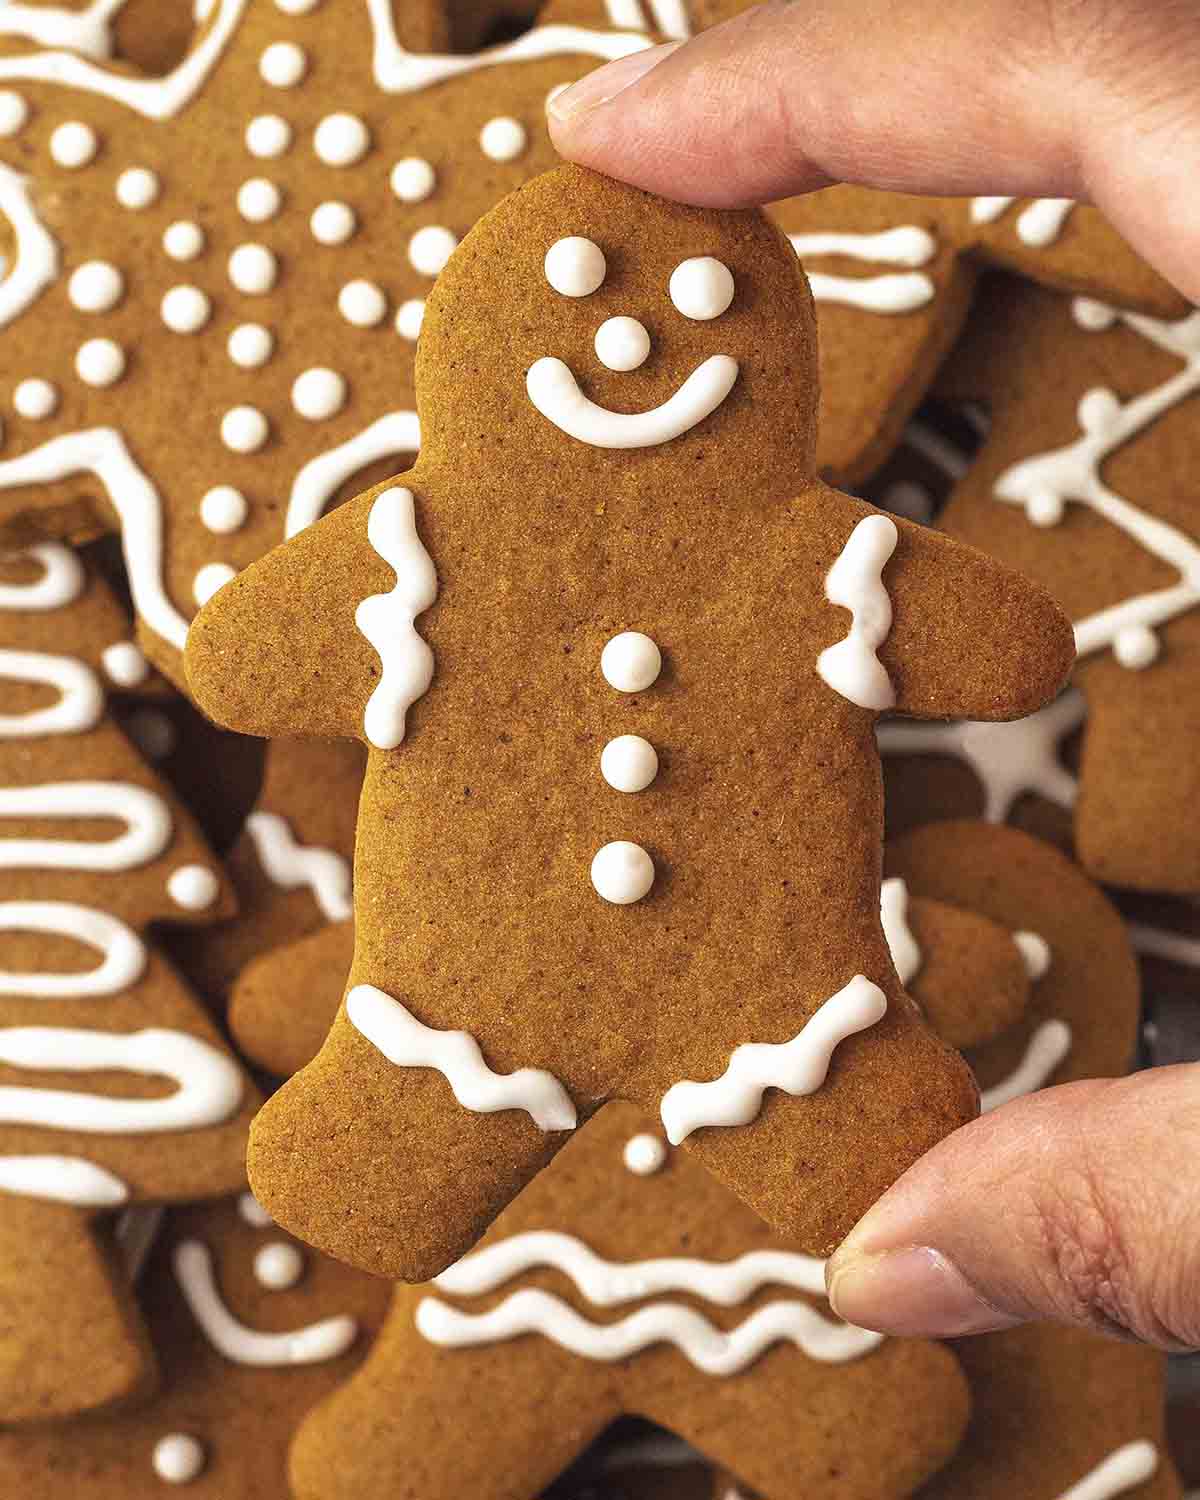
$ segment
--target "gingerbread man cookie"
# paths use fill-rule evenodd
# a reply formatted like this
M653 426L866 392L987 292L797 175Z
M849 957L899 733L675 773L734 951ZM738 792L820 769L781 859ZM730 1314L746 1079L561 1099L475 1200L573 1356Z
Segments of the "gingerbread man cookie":
M72 51L96 60L120 59L149 74L162 74L179 63L193 36L199 15L206 9L206 0L62 0L0 0L0 52L13 50L12 43Z
M603 60L648 45L643 35L577 27L537 27L508 45L470 56L426 52L434 4L405 5L399 22L388 0L324 0L300 6L264 0L215 0L187 58L161 78L60 50L0 54L0 220L11 223L13 271L0 285L0 319L8 372L0 462L0 519L79 539L100 529L120 530L144 649L178 678L178 658L193 611L240 568L313 519L365 465L414 453L420 442L412 391L412 355L428 287L459 238L505 192L554 161L543 121L545 94ZM204 400L196 400L196 371L204 370Z
M775 1235L685 1154L673 1150L637 1107L614 1103L581 1129L546 1172L504 1213L478 1249L426 1287L398 1288L389 1317L364 1367L302 1425L292 1455L292 1481L297 1500L386 1497L403 1490L424 1500L450 1500L467 1490L485 1500L536 1493L622 1412L645 1415L779 1497L899 1500L950 1457L966 1418L965 1389L953 1357L932 1342L890 1341L836 1321L824 1300L823 1266Z
M1197 508L1193 493L1195 391L1200 385L1200 313L1172 322L1116 311L1091 299L1059 299L1017 281L995 282L948 378L988 402L993 428L977 462L956 490L939 523L952 535L984 548L1047 585L1074 619L1079 661L1074 678L1088 712L1073 819L1077 857L1095 877L1116 885L1177 892L1200 890L1200 840L1178 812L1200 793L1200 773L1186 747L1200 727L1200 711L1191 664L1193 641L1200 639L1200 552ZM1043 373L1051 357L1063 376L1048 388Z
M232 892L188 814L106 715L106 682L124 684L146 672L146 661L128 638L129 622L102 583L60 544L45 544L0 564L0 816L0 1012L0 1300L7 1336L0 1344L0 1409L6 1422L65 1415L121 1398L150 1377L152 1365L133 1308L92 1228L94 1219L123 1205L220 1194L238 1182L256 1092L195 1000L144 934L154 922L206 923L233 914Z
M578 169L561 168L515 194L481 223L438 280L420 347L425 438L418 468L355 499L224 588L192 626L187 657L192 693L218 721L253 733L355 735L370 745L355 867L356 949L348 999L319 1058L259 1115L249 1164L255 1187L293 1232L384 1273L413 1280L453 1260L605 1098L634 1098L778 1227L824 1254L906 1163L974 1111L972 1091L955 1058L922 1027L890 964L878 916L879 780L873 733L877 712L1023 714L1054 695L1070 662L1069 629L1046 595L978 554L827 488L814 477L815 333L808 290L786 242L762 216L678 208Z

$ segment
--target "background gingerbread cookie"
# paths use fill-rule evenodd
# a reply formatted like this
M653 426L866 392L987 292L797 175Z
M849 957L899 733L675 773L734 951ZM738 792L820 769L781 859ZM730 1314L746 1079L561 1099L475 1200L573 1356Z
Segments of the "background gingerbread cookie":
M192 819L107 716L106 682L125 684L147 670L129 635L129 622L104 586L65 547L45 544L0 563L0 816L0 1185L0 1298L7 1335L0 1348L0 1409L6 1422L59 1416L111 1402L150 1380L153 1366L134 1308L91 1221L123 1205L226 1193L240 1180L248 1121L258 1102L255 1090L193 996L145 936L154 922L205 924L233 912L232 892Z

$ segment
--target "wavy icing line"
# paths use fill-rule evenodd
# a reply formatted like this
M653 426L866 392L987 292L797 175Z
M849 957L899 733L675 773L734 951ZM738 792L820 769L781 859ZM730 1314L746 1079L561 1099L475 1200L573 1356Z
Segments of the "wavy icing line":
M875 513L858 522L826 577L825 591L830 603L850 610L852 623L844 639L820 652L816 670L828 687L857 706L882 712L895 704L895 690L876 653L887 638L892 622L892 605L881 574L899 542L899 531L891 518Z
M43 575L33 582L15 584L0 581L0 611L51 612L70 604L82 593L86 580L82 566L75 554L60 543L41 543L24 550L20 555L39 564Z
M1072 1043L1072 1032L1068 1024L1060 1019L1049 1019L1036 1028L1016 1069L1005 1080L981 1093L981 1113L987 1113L1043 1087L1069 1053Z
M1080 1480L1059 1495L1056 1500L1111 1500L1150 1479L1157 1472L1159 1457L1157 1446L1148 1440L1138 1440L1126 1444L1116 1450Z
M1017 233L1022 242L1042 249L1056 241L1076 204L1075 200L1060 198L1042 198L1033 200L1020 214L1017 221ZM971 220L977 224L993 223L1004 215L1016 200L1015 196L980 196L971 200Z
M0 995L24 996L38 998L77 998L113 995L133 985L145 970L147 955L144 943L125 923L111 914L68 902L52 901L0 901L0 932L13 931L48 933L76 939L98 950L103 956L101 964L92 970L70 973L28 973L0 970Z
M906 987L921 969L922 954L908 921L908 892L906 883L901 877L892 877L882 881L880 898L881 918L885 939L902 985Z
M529 1287L515 1292L490 1312L468 1315L429 1296L420 1300L414 1317L418 1331L430 1342L451 1348L506 1341L525 1333L537 1332L569 1351L593 1360L612 1361L627 1358L658 1342L672 1344L699 1370L712 1376L728 1376L744 1370L774 1344L787 1341L818 1362L843 1363L860 1357L878 1344L882 1336L825 1319L807 1303L780 1300L760 1308L728 1334L685 1305L666 1303L644 1308L613 1324L594 1324L555 1295Z
M0 839L0 869L61 867L91 871L129 870L153 860L166 848L172 832L171 814L162 798L142 787L115 781L82 781L0 789L0 817L67 819L85 818L114 819L125 822L126 832L106 840Z
M1178 584L1140 594L1074 622L1076 649L1080 657L1111 647L1119 664L1135 670L1150 666L1162 647L1154 631L1200 603L1200 545L1177 528L1147 513L1109 488L1101 478L1101 465L1109 456L1155 423L1163 414L1200 389L1200 310L1175 323L1112 309L1091 299L1077 298L1073 305L1076 321L1091 332L1105 331L1118 321L1160 349L1184 361L1184 368L1162 384L1123 404L1111 390L1100 386L1084 393L1076 409L1082 435L1074 442L1009 466L996 480L992 492L999 501L1022 506L1033 525L1048 527L1061 523L1067 502L1078 503L1114 525L1150 555L1179 573Z
M911 224L879 232L865 233L814 232L788 235L790 242L801 260L831 255L842 256L872 263L886 263L914 268L927 265L937 253L937 241L929 231ZM936 292L931 277L915 269L860 278L810 271L805 267L814 301L845 304L863 311L890 314L911 312L929 303Z
M261 1367L291 1367L328 1361L343 1354L357 1338L358 1322L348 1315L334 1316L288 1332L267 1333L248 1328L234 1317L222 1300L215 1281L212 1255L208 1246L197 1240L184 1240L175 1247L172 1259L176 1280L194 1318L216 1350L235 1364Z
M848 1037L878 1023L888 1008L883 990L859 974L820 1007L795 1037L782 1044L750 1043L737 1046L722 1077L705 1083L687 1080L674 1085L661 1100L660 1113L670 1143L677 1146L699 1127L744 1125L758 1116L765 1091L774 1086L795 1097L810 1094L823 1085L836 1047Z
M85 1159L51 1154L0 1156L0 1191L43 1200L93 1207L113 1207L129 1199L129 1190L124 1182L106 1169Z
M39 652L13 650L0 648L0 677L56 688L60 695L57 703L17 715L0 715L0 739L31 738L64 733L81 733L95 727L103 712L105 701L104 692L96 675L83 661Z
M524 1110L543 1131L573 1130L578 1122L575 1107L565 1088L553 1075L544 1069L523 1068L508 1074L497 1074L486 1065L476 1039L464 1031L439 1031L424 1025L397 1001L371 985L356 985L346 997L346 1014L352 1025L394 1065L434 1069L444 1076L459 1104L475 1113L489 1113L511 1109Z
M233 1060L202 1039L174 1030L153 1027L122 1035L72 1027L0 1027L0 1062L18 1068L79 1072L118 1070L171 1078L179 1087L164 1098L140 1099L111 1098L82 1092L18 1086L0 1086L0 1121L91 1133L118 1134L196 1129L229 1119L239 1105L243 1090L241 1075Z
M0 329L27 310L60 273L60 254L58 244L37 214L30 191L28 179L0 162L0 216L11 228L15 251L12 262L0 276Z
M297 474L292 486L285 519L285 537L289 538L319 519L330 498L341 484L367 465L388 457L418 453L420 446L420 428L416 412L399 410L384 415L344 442L320 454L305 464Z
M309 888L326 921L337 922L348 920L352 915L352 877L349 861L331 849L301 844L296 840L286 819L278 814L256 810L246 819L246 829L252 840L258 861L270 880L285 889Z

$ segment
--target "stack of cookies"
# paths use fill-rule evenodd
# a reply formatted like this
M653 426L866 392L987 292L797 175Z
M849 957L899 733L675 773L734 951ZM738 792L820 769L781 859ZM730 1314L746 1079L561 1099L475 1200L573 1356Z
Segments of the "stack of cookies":
M840 187L754 213L688 209L556 161L544 127L545 98L598 64L721 19L715 6L674 0L430 3L420 0L0 0L0 1012L0 1495L145 1500L179 1487L211 1500L1011 1500L1179 1500L1164 1355L1045 1324L954 1342L892 1339L840 1322L824 1297L824 1260L882 1192L950 1131L1039 1088L1199 1056L1200 836L1182 813L1200 793L1192 638L1200 629L1200 524L1193 495L1200 318L1089 208L1061 200L928 200ZM1173 1384L1180 1432L1197 1420L1185 1361Z

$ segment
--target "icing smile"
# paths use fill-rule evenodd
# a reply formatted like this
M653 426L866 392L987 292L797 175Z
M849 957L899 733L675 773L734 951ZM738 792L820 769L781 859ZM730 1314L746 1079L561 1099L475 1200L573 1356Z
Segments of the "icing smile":
M670 441L691 429L720 406L736 382L739 371L738 362L728 355L714 355L699 365L673 395L658 406L642 412L627 414L614 412L584 397L570 368L558 358L546 357L538 360L526 374L527 393L534 407L560 430L582 442L601 447L626 449L641 448Z

